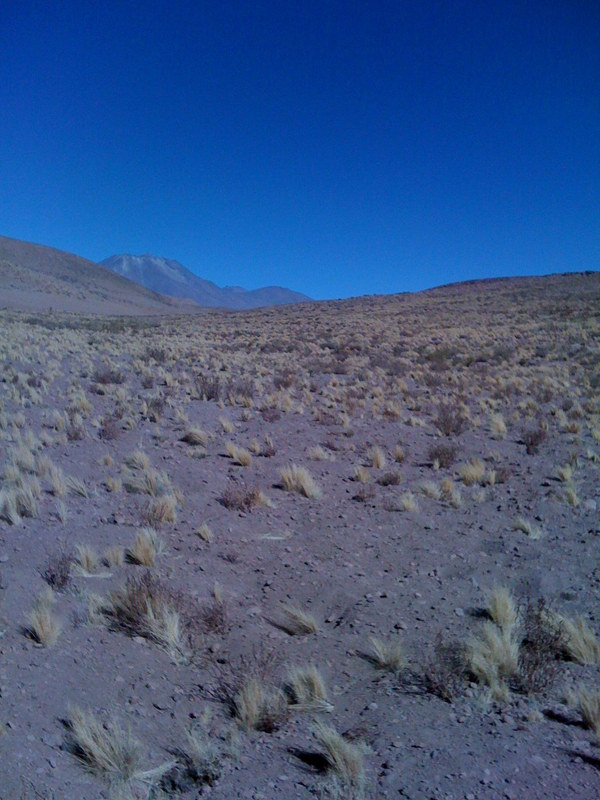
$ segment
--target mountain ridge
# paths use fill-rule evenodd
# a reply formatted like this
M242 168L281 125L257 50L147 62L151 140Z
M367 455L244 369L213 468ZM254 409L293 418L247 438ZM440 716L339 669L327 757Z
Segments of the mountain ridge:
M202 306L216 308L220 307L234 310L238 310L311 301L308 296L280 286L273 285L251 290L238 286L228 286L220 287L212 281L200 277L176 260L147 254L142 255L124 254L117 254L100 261L100 265L147 288L168 296L191 299Z

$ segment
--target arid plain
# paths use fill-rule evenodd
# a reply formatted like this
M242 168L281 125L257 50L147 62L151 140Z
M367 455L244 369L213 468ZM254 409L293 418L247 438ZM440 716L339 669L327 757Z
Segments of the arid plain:
M600 792L600 560L600 275L575 275L459 284L424 293L291 306L257 311L119 317L4 310L0 314L0 585L0 798L255 798L395 798L461 800L596 798Z

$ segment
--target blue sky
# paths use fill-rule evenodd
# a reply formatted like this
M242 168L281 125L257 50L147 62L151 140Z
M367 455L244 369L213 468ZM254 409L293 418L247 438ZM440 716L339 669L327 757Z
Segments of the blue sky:
M591 0L528 2L401 0L396 2L319 0L230 2L14 1L3 4L0 25L0 234L51 245L98 261L115 253L150 253L172 258L220 285L283 285L323 298L414 290L464 279L600 268L600 4Z

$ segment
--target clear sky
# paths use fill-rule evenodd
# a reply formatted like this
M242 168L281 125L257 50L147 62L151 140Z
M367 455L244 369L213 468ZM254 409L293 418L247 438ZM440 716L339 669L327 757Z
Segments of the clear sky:
M4 0L0 14L0 234L54 246L96 260L121 252L167 256L220 285L284 285L320 298L413 290L464 279L600 268L600 3L596 0L407 0L187 1Z

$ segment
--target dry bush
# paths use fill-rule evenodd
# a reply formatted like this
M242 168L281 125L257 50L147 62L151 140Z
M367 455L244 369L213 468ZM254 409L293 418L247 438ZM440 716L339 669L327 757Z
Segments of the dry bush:
M252 510L253 508L262 506L271 507L272 503L257 486L251 487L229 484L221 495L220 502L227 509L245 512Z
M99 438L104 441L110 441L115 439L119 436L120 432L119 418L114 415L105 415L100 422L99 434Z
M522 639L519 651L519 665L518 672L519 688L527 694L531 694L543 691L554 683L558 672L557 661L557 656L563 648L563 637L561 629L552 624L548 608L544 600L540 599L536 602L528 602L522 613Z
M128 467L133 470L146 470L150 469L151 464L149 456L142 450L138 449L131 454L126 460L125 462Z
M457 436L465 430L467 421L463 413L458 407L447 404L440 406L435 422L437 427L444 436Z
M195 378L195 386L198 396L205 401L219 401L221 394L220 380L218 376L212 376L201 373Z
M241 726L247 729L261 730L267 732L272 732L278 728L287 715L287 704L284 694L280 689L267 686L256 677L250 677L244 681L234 699L235 717Z
M213 531L206 522L200 526L196 532L199 537L204 541L209 542L213 541L214 537Z
M96 369L91 376L91 380L96 383L104 385L114 384L119 385L125 383L125 376L123 372L112 368L107 365L104 365Z
M106 549L103 559L103 561L107 567L119 567L123 565L125 561L125 549L119 545L114 545Z
M458 449L455 445L440 443L431 446L428 451L428 459L433 465L437 464L439 468L446 469L450 467L455 462Z
M378 477L377 483L382 486L395 486L399 485L402 481L402 477L399 471L389 471L379 478Z
M73 554L62 547L60 550L51 555L42 574L43 578L54 591L63 591L68 585L72 576L73 558Z
M143 527L136 535L134 542L127 551L127 558L133 563L148 567L154 566L157 557L164 552L164 543L158 533L153 528L147 527Z
M287 491L299 493L305 497L312 499L317 499L321 497L322 492L306 468L297 466L296 464L291 464L290 466L281 470L281 477L282 487Z
M400 511L413 512L418 511L418 503L416 498L411 491L407 491L400 495L398 499L398 508Z
M548 434L546 429L540 425L533 427L523 428L521 432L521 440L524 445L525 443L527 454L534 454L542 443L547 439Z
M31 611L28 618L28 625L25 632L35 641L44 647L51 647L56 643L62 627L60 622L53 612L53 607L55 600L52 590L48 587L46 591L38 595L35 600Z
M200 609L191 597L173 590L148 571L139 577L130 577L121 588L111 593L109 602L100 611L110 626L131 636L141 636L155 642L166 652L175 663L187 663L202 640L200 628Z
M355 480L361 483L367 483L370 479L370 472L369 468L361 465L356 465L354 472L354 480Z
M89 491L85 483L80 479L74 476L67 476L66 481L66 486L69 492L74 495L84 498L89 498Z
M0 491L0 518L13 525L18 524L22 518L33 517L38 516L39 511L38 500L40 493L40 488L36 478L25 479L21 478L15 485L4 485Z
M211 785L217 781L222 772L224 759L236 755L236 738L229 733L224 735L215 730L209 729L209 719L203 719L185 731L185 744L175 752L177 757L185 772L184 777L171 773L166 776L162 783L167 793L185 791L188 782ZM177 767L173 773L179 772Z
M467 653L463 644L456 642L446 642L440 632L436 638L432 653L423 666L422 676L424 687L428 692L447 702L452 702L463 690L467 679L468 667Z
M403 463L406 458L406 454L404 449L401 444L397 444L394 450L394 460L398 463Z
M279 661L272 651L261 648L254 648L250 656L241 656L236 668L214 665L217 676L217 683L213 688L208 690L209 697L225 704L233 716L243 728L260 730L269 733L278 729L288 716L288 705L284 693L278 688L271 685L271 677Z

